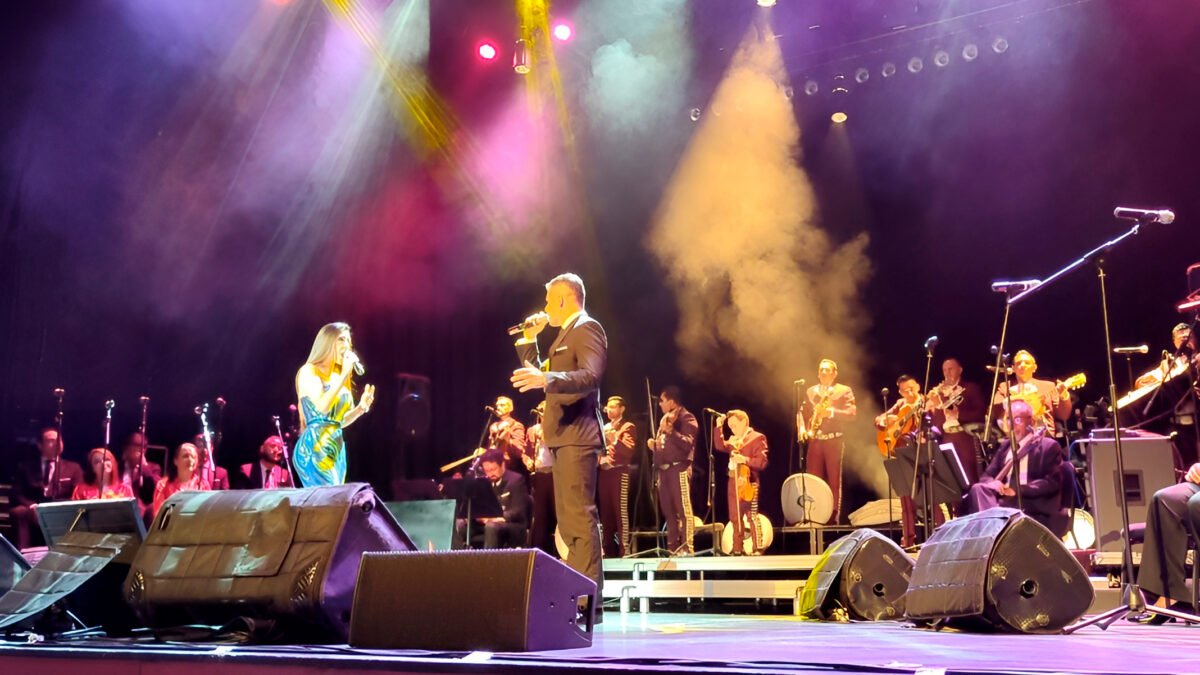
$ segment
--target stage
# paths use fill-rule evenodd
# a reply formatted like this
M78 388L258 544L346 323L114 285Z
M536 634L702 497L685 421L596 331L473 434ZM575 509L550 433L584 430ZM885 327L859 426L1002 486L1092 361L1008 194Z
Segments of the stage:
M791 673L802 672L883 673L997 672L1200 673L1194 650L1200 628L1173 625L1145 626L1119 621L1106 631L1088 627L1075 634L1044 636L933 631L891 622L842 624L805 622L792 617L745 616L705 614L626 614L610 611L596 631L592 647L586 649L504 654L360 650L341 645L312 646L263 646L128 644L107 640L0 645L0 668L6 673L51 673L86 672L90 675L125 675L169 671L174 675L201 673L306 673L349 672L443 673L596 672L740 672Z

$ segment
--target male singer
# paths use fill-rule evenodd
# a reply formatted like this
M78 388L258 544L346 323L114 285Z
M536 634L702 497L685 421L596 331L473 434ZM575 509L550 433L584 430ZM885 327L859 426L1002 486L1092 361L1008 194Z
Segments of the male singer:
M556 512L559 530L568 550L568 565L597 582L597 598L602 597L601 547L595 499L598 459L604 445L599 409L599 388L607 357L607 338L602 326L585 312L585 287L581 278L569 272L555 277L546 284L545 311L531 316L520 327L522 335L514 344L523 366L512 372L511 383L521 392L543 388L546 398L543 432L545 445L555 454L553 471ZM547 324L561 329L547 352L547 359L541 359L536 338ZM597 611L595 620L600 621L603 616Z

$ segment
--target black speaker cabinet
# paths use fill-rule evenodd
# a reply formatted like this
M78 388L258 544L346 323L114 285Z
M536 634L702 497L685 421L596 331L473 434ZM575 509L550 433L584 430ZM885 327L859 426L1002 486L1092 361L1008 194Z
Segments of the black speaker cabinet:
M170 497L156 516L130 570L125 585L125 598L149 626L172 626L196 623L220 625L240 617L273 622L276 637L321 642L340 642L347 639L351 607L362 553L413 549L413 543L366 483L329 487L271 490L183 492Z
M366 554L362 558L351 623L350 644L355 647L388 649L530 651L589 647L593 641L591 620L580 621L578 606L581 601L589 608L599 601L595 582L537 549L503 550Z
M873 530L863 528L839 539L827 549L814 568L802 592L799 609L801 615L810 619L894 620L903 619L905 612L904 597L915 562L896 543ZM840 610L845 610L845 617L839 616Z
M965 628L996 628L1027 633L1052 633L1079 619L1091 605L1094 595L1087 573L1063 543L1041 524L1014 509L995 508L955 519L938 528L922 549L913 572L906 600L906 616L919 622L950 622Z

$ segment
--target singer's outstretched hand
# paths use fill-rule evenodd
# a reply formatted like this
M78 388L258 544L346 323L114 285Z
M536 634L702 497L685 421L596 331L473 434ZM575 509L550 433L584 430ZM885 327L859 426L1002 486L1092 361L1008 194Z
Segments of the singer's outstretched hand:
M525 366L514 370L510 379L514 387L522 393L536 389L544 389L546 385L546 379L545 374L538 368L532 365L529 361L525 361Z
M358 405L362 409L364 413L368 412L373 404L375 397L375 385L367 384L364 389L360 398Z

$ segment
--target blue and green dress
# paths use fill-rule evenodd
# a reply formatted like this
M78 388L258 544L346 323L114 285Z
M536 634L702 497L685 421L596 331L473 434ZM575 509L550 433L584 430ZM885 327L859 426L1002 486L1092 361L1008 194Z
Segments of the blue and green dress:
M305 426L298 439L294 451L294 466L303 486L310 487L344 484L347 462L341 421L353 406L353 397L348 388L342 388L334 400L331 410L325 412L317 410L315 404L307 396L300 399L301 409ZM326 381L323 385L323 392L328 391L330 384Z

